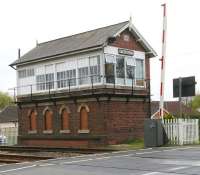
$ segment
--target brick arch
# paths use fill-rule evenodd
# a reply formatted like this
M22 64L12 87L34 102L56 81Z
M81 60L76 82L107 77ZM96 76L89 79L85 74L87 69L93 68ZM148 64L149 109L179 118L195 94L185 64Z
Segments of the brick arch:
M69 123L70 111L68 107L63 105L63 107L62 105L59 111L59 112L61 119L61 130L69 130Z
M62 105L59 110L59 115L61 115L63 110L66 109L67 112L70 113L71 113L71 112L68 106Z
M47 107L43 110L44 122L44 130L52 130L53 128L53 122L52 124L53 120L53 114L52 110L48 107Z
M81 112L81 108L85 107L86 111L89 112L90 112L90 110L88 106L89 105L84 104L80 104L82 105L78 105L80 106L78 107L77 112L81 113L79 112Z
M83 104L79 106L78 111L80 114L80 130L88 130L89 128L89 127L88 124L89 126L89 122L88 118L89 120L88 116L89 108L87 105Z
M31 108L28 112L29 122L29 130L32 131L36 131L37 129L37 114L36 110L32 109Z
M42 113L44 117L46 111L48 110L52 112L52 109L51 108L47 106L48 107L45 107Z

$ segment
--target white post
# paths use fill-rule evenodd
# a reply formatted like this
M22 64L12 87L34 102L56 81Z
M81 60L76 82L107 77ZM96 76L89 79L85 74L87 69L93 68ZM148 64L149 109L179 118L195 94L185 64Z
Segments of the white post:
M197 144L198 142L199 144L199 119L196 119L196 140L195 138Z
M183 141L184 139L183 136L184 138L183 128L183 124L182 119L178 119L179 131L179 144L182 145L183 145Z

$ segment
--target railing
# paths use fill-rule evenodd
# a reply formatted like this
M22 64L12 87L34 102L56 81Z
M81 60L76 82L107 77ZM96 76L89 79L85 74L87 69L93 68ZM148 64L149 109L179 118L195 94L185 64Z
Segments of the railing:
M163 125L168 139L170 144L180 145L189 144L199 143L199 126L198 119L164 119Z
M17 96L24 96L28 95L32 97L34 94L41 93L46 93L51 94L56 92L57 91L61 91L63 90L69 92L73 91L77 89L80 90L81 88L85 88L93 90L96 89L97 86L102 85L107 85L115 90L118 87L127 87L131 90L132 94L136 86L137 87L146 87L148 91L150 83L148 79L148 81L143 79L127 78L117 78L113 76L91 75L93 76L87 76L78 78L64 79L59 80L55 81L43 82L35 84L28 85L16 87L12 89L14 92L14 100L16 101Z

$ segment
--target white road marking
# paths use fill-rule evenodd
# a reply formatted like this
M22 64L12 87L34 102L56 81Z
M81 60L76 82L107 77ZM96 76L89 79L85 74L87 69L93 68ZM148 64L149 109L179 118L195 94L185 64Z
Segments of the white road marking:
M152 151L142 152L138 152L130 154L120 155L113 155L104 157L100 157L87 159L72 161L62 162L59 164L69 164L78 163L82 162L99 160L108 159L114 158L127 157L137 155L149 154L161 152L165 151L163 150L158 150L156 151ZM93 155L86 155L88 156L83 155L74 157L72 158L83 158L85 157L86 158L91 156ZM106 153L102 154L95 154L95 156L98 156L110 154L111 153ZM172 151L177 150L179 149L171 149L169 150L166 151ZM131 152L129 151L120 151L123 152ZM164 163L162 164L167 164L168 162ZM114 154L116 153L118 152L114 152ZM186 149L185 147L184 149Z
M137 149L141 151L148 150L152 150L154 148L144 148L142 149ZM137 150L136 149L136 151L137 151Z
M110 159L112 157L100 157L98 158L93 159L96 160L101 160L106 159Z
M141 175L150 175L161 174L158 172L150 172L152 173L147 173Z
M41 160L35 161L33 162L37 162L36 163L49 161L62 160L69 158L72 159L81 158L85 158L93 156L99 156L113 154L123 153L132 151L134 152L139 151L152 150L152 148L145 148L141 149L135 150L130 150L116 151L105 153L100 153L85 155L81 155L70 157L64 157L54 158L46 160Z
M123 153L131 151L132 150L126 150L122 151L118 151L110 152L113 154L119 153Z
M31 167L36 167L38 165L30 165L32 166L27 166L18 168L12 169L1 171L0 172L0 173L4 173L9 172L16 171L24 169L33 168Z
M72 161L63 162L59 163L62 165L63 164L70 164L83 162L90 161L100 160L107 159L115 158L126 157L134 155L135 154L128 154L126 155L120 155L114 156L100 157L87 159Z
M48 163L39 165L41 167L52 166L56 164L49 164Z
M183 166L181 167L177 167L169 169L169 171L173 171L183 169L188 168L190 167Z
M140 155L145 154L149 154L154 153L161 152L163 151L151 151L147 152L139 152L134 154Z
M94 159L85 159L83 160L71 161L72 162L67 161L69 162L64 162L60 163L61 165L64 164L70 164L83 162L90 161Z
M181 166L185 165L188 166L186 165L191 166L200 166L200 161L196 161L186 160L165 160L159 163L161 164L176 165L183 165Z
M182 150L192 149L192 147L184 147L182 148L175 148L171 149L163 150L163 152L171 151Z

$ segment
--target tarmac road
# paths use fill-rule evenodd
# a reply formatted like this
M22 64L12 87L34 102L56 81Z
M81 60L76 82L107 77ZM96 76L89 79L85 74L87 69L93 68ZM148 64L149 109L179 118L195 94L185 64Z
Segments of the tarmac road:
M161 148L145 149L134 151L125 151L109 153L91 155L87 155L68 158L62 158L47 160L32 162L27 162L19 164L5 165L0 165L0 174L9 175L71 175L200 175L200 147L196 146L192 147L186 146L188 147L175 147Z

